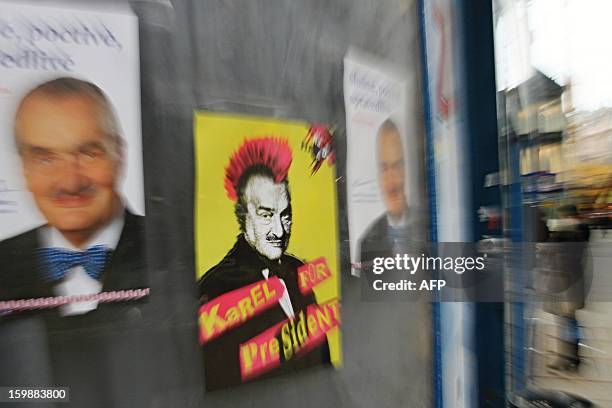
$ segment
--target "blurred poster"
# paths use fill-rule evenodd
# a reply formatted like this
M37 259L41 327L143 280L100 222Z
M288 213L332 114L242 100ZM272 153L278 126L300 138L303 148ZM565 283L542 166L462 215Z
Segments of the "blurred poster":
M50 310L63 316L89 313L110 302L143 298L148 294L144 250L144 204L141 135L138 22L128 8L81 9L36 6L21 2L0 2L0 265L0 315L12 314L36 310Z
M350 249L353 274L359 276L376 257L391 257L406 250L405 242L423 240L421 218L417 203L420 160L415 159L419 144L417 140L418 131L415 124L409 121L414 105L408 94L409 88L417 81L409 81L409 74L386 62L355 49L350 49L344 60L344 88L347 132L347 183Z
M244 116L198 112L195 117L196 185L196 263L201 305L199 312L199 336L204 352L206 390L212 390L323 363L340 364L340 330L335 173L331 134L325 126Z
M467 84L456 74L465 70L461 40L456 34L463 31L458 18L461 14L458 3L451 0L424 0L422 13L423 45L427 58L423 76L428 94L425 101L431 145L431 164L436 185L430 186L430 199L435 202L435 229L432 233L436 236L438 242L471 242L469 196L471 179L467 174L469 153L464 121L466 116L460 98ZM468 302L441 302L439 308L439 319L436 337L441 339L436 358L444 369L436 374L435 392L442 406L472 406L476 404L474 391L477 387L475 368L477 364L475 352L477 348L473 342L475 330L474 305Z

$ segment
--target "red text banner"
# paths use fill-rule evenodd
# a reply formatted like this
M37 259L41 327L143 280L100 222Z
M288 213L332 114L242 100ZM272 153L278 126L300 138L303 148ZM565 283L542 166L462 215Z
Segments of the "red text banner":
M305 354L325 342L327 332L340 326L340 305L337 300L323 305L312 304L307 307L306 312L300 311L294 319L283 321L271 327L255 337L240 345L239 356L242 380L245 381L259 376L280 365L282 360L287 361L298 356Z
M308 294L312 292L314 287L331 278L332 274L325 257L320 257L298 268L298 282L299 288L302 294Z
M249 319L276 304L283 294L285 288L278 277L274 276L269 279L260 281L226 293L202 305L199 311L199 323L200 343L203 344L217 337L226 331L240 325Z

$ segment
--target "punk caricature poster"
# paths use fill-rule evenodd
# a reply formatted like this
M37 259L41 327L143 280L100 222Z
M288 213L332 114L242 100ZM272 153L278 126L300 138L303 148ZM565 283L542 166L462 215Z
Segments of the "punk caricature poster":
M197 282L200 295L199 324L199 340L203 347L205 378L207 391L322 364L340 365L340 322L336 195L332 135L326 126L237 115L197 112L195 116L196 190L195 228Z
M63 317L81 315L93 319L103 316L105 307L118 311L108 304L147 298L148 290L144 244L144 202L141 133L138 21L129 8L93 9L81 4L79 9L57 4L53 7L34 5L23 2L0 1L0 266L0 320L21 314L42 313Z

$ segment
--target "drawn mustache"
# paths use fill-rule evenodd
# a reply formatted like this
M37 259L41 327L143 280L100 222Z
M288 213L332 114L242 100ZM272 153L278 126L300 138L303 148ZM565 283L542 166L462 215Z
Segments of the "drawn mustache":
M287 232L281 236L280 237L272 233L271 233L266 236L266 240L268 243L275 244L279 244L284 245L287 240L288 236Z

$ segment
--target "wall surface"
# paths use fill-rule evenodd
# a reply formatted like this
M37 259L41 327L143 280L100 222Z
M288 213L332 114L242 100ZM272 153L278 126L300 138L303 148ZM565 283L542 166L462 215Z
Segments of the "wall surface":
M427 407L431 405L430 306L414 303L362 302L359 279L350 277L344 174L346 142L344 131L343 80L342 58L350 44L403 66L418 82L420 67L416 0L316 0L307 2L252 0L136 0L129 3L140 20L141 73L147 240L152 295L146 319L148 350L153 350L147 362L149 403L143 403L136 391L131 406L171 407ZM201 353L197 340L196 313L198 305L195 281L193 237L194 170L192 125L194 108L251 113L329 123L337 126L339 225L341 242L344 366L338 370L320 368L226 390L204 394L202 384ZM420 96L414 95L417 112L410 112L421 134L423 129ZM414 149L422 149L422 145L415 143Z

